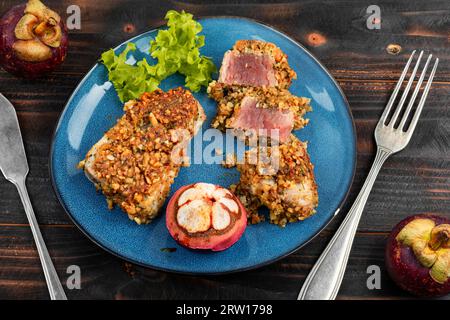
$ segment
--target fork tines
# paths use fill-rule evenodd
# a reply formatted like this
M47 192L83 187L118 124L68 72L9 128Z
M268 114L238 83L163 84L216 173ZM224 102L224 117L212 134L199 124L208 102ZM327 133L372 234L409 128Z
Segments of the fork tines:
M403 108L404 103L407 98L416 76L424 51L421 51L416 62L403 93L391 119L387 123L387 119L390 112L405 79L412 61L416 54L416 50L414 50L411 55L406 65L383 113L380 119L379 124L393 129ZM427 59L427 60L415 87L414 91L404 112L400 122L396 129L403 130L406 122L408 118L426 75L428 67L433 56L430 54ZM409 132L414 131L419 117L421 113L435 74L439 61L436 57L433 68L429 76L419 102L408 129L404 131Z

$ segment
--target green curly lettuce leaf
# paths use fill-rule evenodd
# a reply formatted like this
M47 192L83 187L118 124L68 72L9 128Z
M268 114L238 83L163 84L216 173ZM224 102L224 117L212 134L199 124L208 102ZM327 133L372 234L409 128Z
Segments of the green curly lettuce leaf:
M127 57L129 52L137 50L135 44L129 43L124 51L117 56L112 49L102 54L101 60L108 70L109 75L109 79L114 85L119 97L122 102L137 98L144 92L152 92L158 88L159 82L153 75L151 71L151 67L145 59L133 65L127 63Z
M199 34L202 30L202 25L193 19L193 15L185 12L178 12L174 10L169 10L166 15L168 29L159 31L155 39L151 43L151 56L159 61L156 67L156 73L159 78L163 79L177 72L178 72L186 77L185 86L194 91L200 90L201 86L207 86L211 79L211 74L216 72L216 68L211 59L200 54L200 48L204 46L205 42L205 37Z
M158 61L155 65L150 65L145 58L133 65L127 63L127 57L130 52L136 50L136 46L130 42L122 53L117 56L112 49L102 54L101 60L108 70L110 80L114 85L119 97L122 102L137 98L144 92L151 92L157 89L161 81L177 72L185 76L185 86L195 92L200 90L202 86L206 87L212 79L211 74L216 72L217 68L210 58L201 55L200 49L205 43L205 37L199 34L202 30L201 24L194 20L192 14L171 10L166 13L167 29L159 31L156 37L150 44L150 55Z

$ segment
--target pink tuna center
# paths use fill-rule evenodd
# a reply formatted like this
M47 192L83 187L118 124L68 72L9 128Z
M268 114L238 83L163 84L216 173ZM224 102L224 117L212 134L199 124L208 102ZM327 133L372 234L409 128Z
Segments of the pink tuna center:
M231 84L257 86L268 86L272 87L277 85L278 83L275 77L274 60L269 54L237 53L229 50L225 55L223 61L222 68L220 73L219 82L232 85Z
M274 140L278 140L282 143L288 139L294 126L294 116L292 111L288 110L281 110L273 108L262 108L258 107L258 102L256 98L250 97L246 97L241 101L241 106L232 124L233 127L237 129L248 130L253 130L259 135L267 136Z

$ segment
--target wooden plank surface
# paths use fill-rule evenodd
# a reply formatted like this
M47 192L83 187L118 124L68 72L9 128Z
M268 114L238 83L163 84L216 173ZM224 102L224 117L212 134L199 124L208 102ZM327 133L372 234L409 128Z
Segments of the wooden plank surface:
M107 253L89 241L71 222L57 201L50 184L48 169L48 153L54 127L65 103L76 85L104 51L133 36L162 24L165 12L170 9L184 9L200 17L220 15L238 15L258 20L280 29L304 45L323 62L340 84L350 103L358 132L358 160L357 171L345 212L361 187L374 155L373 130L401 71L407 55L414 49L431 50L441 61L436 78L415 136L407 149L387 162L375 184L359 228L339 299L402 299L411 297L398 289L384 273L383 250L388 231L401 219L412 214L430 212L450 216L450 1L377 1L382 13L382 29L369 31L366 27L366 9L372 2L355 0L311 1L211 1L83 0L46 0L47 4L63 14L70 4L79 4L82 12L82 30L70 32L70 50L66 62L48 78L37 81L20 80L0 70L0 90L17 108L30 165L29 190L47 244L63 282L67 277L66 270L69 265L80 265L82 272L82 289L66 291L70 299L208 299L294 299L310 269L343 218L343 213L335 219L322 234L301 250L278 262L260 269L238 274L213 277L198 277L175 275L131 265ZM48 299L47 291L27 221L14 186L0 178L0 299ZM382 290L367 290L367 266L380 265L382 272ZM0 15L16 4L17 0L2 0L0 4ZM403 48L399 55L388 54L386 47L394 42ZM317 42L319 35L325 40L322 44Z

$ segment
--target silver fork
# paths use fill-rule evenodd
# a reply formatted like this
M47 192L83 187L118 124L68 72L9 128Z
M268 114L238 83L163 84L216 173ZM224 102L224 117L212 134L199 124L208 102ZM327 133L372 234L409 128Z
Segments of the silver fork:
M413 51L405 67L375 130L375 138L377 145L377 152L374 162L363 187L346 217L308 276L298 296L298 300L330 300L335 299L339 290L345 271L354 238L360 218L376 178L383 164L389 156L402 150L407 146L415 129L430 88L439 62L437 57L435 61L433 68L429 76L421 97L409 126L405 127L408 118L425 77L432 55L429 55L422 72L398 126L396 124L414 80L424 52L421 51L398 104L390 121L388 117L415 55L416 51Z

